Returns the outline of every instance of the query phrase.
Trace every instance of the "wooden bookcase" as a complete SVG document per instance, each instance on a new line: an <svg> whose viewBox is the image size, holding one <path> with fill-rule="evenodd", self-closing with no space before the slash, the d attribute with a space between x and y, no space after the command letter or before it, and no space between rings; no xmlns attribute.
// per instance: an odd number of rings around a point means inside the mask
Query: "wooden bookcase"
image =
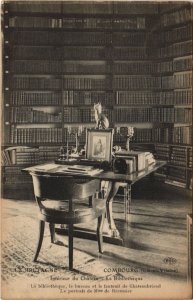
<svg viewBox="0 0 193 300"><path fill-rule="evenodd" d="M191 134L190 130L191 114L191 60L192 50L190 45L191 41L191 22L189 16L190 7L188 3L161 5L157 3L139 2L88 2L82 3L74 1L64 2L19 2L4 2L4 18L3 22L4 36L4 50L3 55L4 67L4 125L3 155L5 182L12 183L14 175L23 182L20 170L23 166L52 160L58 157L61 146L66 145L67 137L70 144L75 145L75 134L79 133L79 142L84 146L86 127L95 127L93 104L100 101L104 108L103 112L108 116L110 123L115 129L114 144L125 144L126 125L134 126L135 132L133 143L142 147L147 147L151 145L156 154L157 145L170 145L170 156L175 147L186 150L186 166L178 166L173 158L172 164L180 170L186 170L186 188L190 180L189 158L191 154ZM167 180L173 166L168 165L166 172ZM178 12L183 9L182 19L178 20ZM13 149L8 147L17 147Z"/></svg>
<svg viewBox="0 0 193 300"><path fill-rule="evenodd" d="M171 110L168 116L170 120L170 132L163 144L155 144L157 158L164 158L168 161L168 165L164 169L161 175L166 183L187 188L191 188L192 165L192 64L192 30L191 7L191 3L185 2L183 3L171 3L167 5L163 4L160 5L160 17L159 26L155 35L157 35L158 45L157 57L159 58L159 72L162 82L162 86L161 97L163 110Z"/></svg>

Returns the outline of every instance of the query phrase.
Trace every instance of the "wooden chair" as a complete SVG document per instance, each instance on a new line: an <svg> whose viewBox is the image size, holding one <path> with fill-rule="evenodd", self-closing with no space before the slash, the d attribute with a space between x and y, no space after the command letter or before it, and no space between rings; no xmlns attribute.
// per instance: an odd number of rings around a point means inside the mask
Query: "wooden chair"
<svg viewBox="0 0 193 300"><path fill-rule="evenodd" d="M97 218L98 218L97 229L96 233L98 242L99 252L103 253L103 235L102 237L104 219L106 207L106 203L105 199L99 199L93 196L92 207L88 202L88 198L100 190L100 180L95 179L82 183L78 183L70 176L66 177L45 175L38 175L34 173L30 173L32 177L35 197L40 210L39 215L40 222L39 225L39 239L34 259L36 262L41 248L44 234L45 222L49 223L51 238L51 242L54 243L55 239L55 224L68 224L68 236L69 244L68 242L69 254L69 269L73 270L73 225L76 224L89 222Z"/></svg>

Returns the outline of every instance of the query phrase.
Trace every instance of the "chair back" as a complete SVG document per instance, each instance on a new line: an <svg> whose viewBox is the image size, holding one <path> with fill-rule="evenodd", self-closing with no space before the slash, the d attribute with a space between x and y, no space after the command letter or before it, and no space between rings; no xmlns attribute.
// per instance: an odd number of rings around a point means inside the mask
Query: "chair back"
<svg viewBox="0 0 193 300"><path fill-rule="evenodd" d="M74 182L73 177L67 176L69 177L63 177L48 175L39 175L32 173L30 173L32 177L35 197L42 198L42 199L59 200L64 200L72 198Z"/></svg>
<svg viewBox="0 0 193 300"><path fill-rule="evenodd" d="M35 197L44 198L55 200L64 200L72 198L78 199L82 199L91 196L96 192L100 192L100 180L95 179L80 183L78 179L76 180L71 176L67 176L43 175L39 175L31 172L30 174L32 177Z"/></svg>
<svg viewBox="0 0 193 300"><path fill-rule="evenodd" d="M56 223L71 223L69 222L78 223L85 221L83 220L93 219L100 215L101 211L104 207L104 203L101 208L100 202L95 199L93 201L93 206L89 208L89 202L88 198L93 195L100 190L100 181L97 179L90 180L86 182L78 182L71 176L40 175L34 173L30 173L32 177L34 189L34 193L35 197L40 209L40 218L46 221Z"/></svg>

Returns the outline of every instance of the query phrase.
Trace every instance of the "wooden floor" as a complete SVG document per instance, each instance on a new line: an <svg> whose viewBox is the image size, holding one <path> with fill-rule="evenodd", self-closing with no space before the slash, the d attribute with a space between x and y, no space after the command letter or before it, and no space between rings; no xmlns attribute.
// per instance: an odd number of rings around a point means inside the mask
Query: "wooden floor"
<svg viewBox="0 0 193 300"><path fill-rule="evenodd" d="M114 211L114 216L117 227L125 241L124 247L105 243L104 248L104 253L101 258L110 267L118 267L119 265L132 266L136 268L145 268L153 271L147 276L161 276L172 280L187 281L187 239L186 218L187 214L192 212L192 200L189 193L183 193L182 190L178 190L158 184L153 184L145 182L134 186L132 194L132 202L131 213L128 226L124 221L123 206L122 197L116 197L113 207ZM17 215L29 216L35 219L36 215L35 213L36 207L29 190L25 196L24 190L20 189L20 194L17 194L13 191L9 190L6 194L8 196L3 203L3 218L11 218ZM95 253L96 245L96 241L89 241L89 243L82 242L82 239L77 238L75 241L75 247L88 253ZM173 273L162 272L154 273L153 269L168 268L172 268L178 270ZM61 239L66 237L59 236Z"/></svg>

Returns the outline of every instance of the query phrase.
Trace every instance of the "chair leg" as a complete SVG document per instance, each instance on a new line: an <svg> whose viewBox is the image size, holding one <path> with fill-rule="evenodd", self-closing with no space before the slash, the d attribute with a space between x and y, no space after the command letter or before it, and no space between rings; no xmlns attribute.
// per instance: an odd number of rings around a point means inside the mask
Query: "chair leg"
<svg viewBox="0 0 193 300"><path fill-rule="evenodd" d="M45 222L44 221L40 221L39 226L39 240L38 242L36 251L33 261L36 262L41 248L43 239L45 226Z"/></svg>
<svg viewBox="0 0 193 300"><path fill-rule="evenodd" d="M104 212L99 218L98 216L97 231L97 236L98 244L99 252L102 253L103 253L103 228L105 216Z"/></svg>
<svg viewBox="0 0 193 300"><path fill-rule="evenodd" d="M55 224L53 223L49 223L49 226L51 238L51 243L54 243L55 241Z"/></svg>
<svg viewBox="0 0 193 300"><path fill-rule="evenodd" d="M73 224L69 224L68 232L69 238L69 247L68 245L69 249L69 270L73 270Z"/></svg>
<svg viewBox="0 0 193 300"><path fill-rule="evenodd" d="M92 207L93 196L89 196L89 207Z"/></svg>

